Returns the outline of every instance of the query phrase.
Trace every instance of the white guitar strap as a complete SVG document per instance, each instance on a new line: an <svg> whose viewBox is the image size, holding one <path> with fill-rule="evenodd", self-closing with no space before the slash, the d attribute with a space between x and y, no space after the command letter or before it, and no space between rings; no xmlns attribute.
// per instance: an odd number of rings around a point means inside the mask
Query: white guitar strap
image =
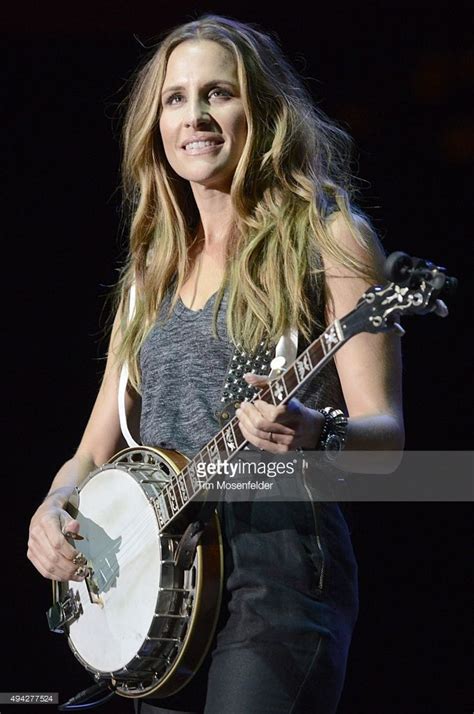
<svg viewBox="0 0 474 714"><path fill-rule="evenodd" d="M298 331L294 328L288 328L283 334L276 345L275 352L275 357L271 363L271 371L268 378L273 379L281 374L282 371L296 359L298 346ZM125 362L121 369L118 391L118 408L121 431L124 438L129 447L138 447L139 445L133 438L128 428L125 405L125 398L128 379L128 366ZM129 297L129 310L128 319L131 320L135 309L136 290L134 283L131 287Z"/></svg>
<svg viewBox="0 0 474 714"><path fill-rule="evenodd" d="M298 331L295 327L290 327L283 333L278 342L275 349L275 357L271 363L271 371L269 375L269 379L272 380L280 375L287 367L293 363L296 358L298 349Z"/></svg>
<svg viewBox="0 0 474 714"><path fill-rule="evenodd" d="M128 428L125 405L125 398L128 379L128 364L124 362L120 374L118 392L118 408L121 431L124 438L129 447L138 447L139 445L133 438ZM129 310L128 317L129 321L132 319L135 308L136 291L135 284L132 284L129 295Z"/></svg>

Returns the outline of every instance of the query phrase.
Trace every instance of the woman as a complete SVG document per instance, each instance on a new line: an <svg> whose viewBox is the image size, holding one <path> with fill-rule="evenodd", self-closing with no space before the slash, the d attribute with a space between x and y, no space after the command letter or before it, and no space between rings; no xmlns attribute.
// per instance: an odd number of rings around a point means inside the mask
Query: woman
<svg viewBox="0 0 474 714"><path fill-rule="evenodd" d="M62 529L77 534L80 525L63 510L75 485L124 446L117 405L120 366L127 362L130 380L126 396L126 412L132 423L140 415L140 438L144 445L167 446L192 456L220 429L215 414L235 344L256 356L261 344L274 346L288 327L298 328L300 351L332 320L351 311L369 283L379 282L381 249L366 218L354 206L348 173L348 137L313 107L310 96L272 38L254 27L216 16L206 16L172 30L135 76L124 125L123 187L131 209L130 254L119 285L119 300L103 382L77 452L58 472L46 498L31 520L28 557L43 576L60 580L81 580L74 559L78 551L62 536ZM336 503L318 503L308 521L310 504L228 503L221 507L226 569L224 600L212 651L189 685L175 695L154 703L138 702L137 710L244 714L296 712L334 713L342 690L349 647L357 615L357 568L346 523ZM335 428L345 449L394 450L403 448L399 343L395 336L361 334L351 340L324 370L284 407L243 400L237 412L241 431L252 447L275 454L324 448L327 435ZM254 368L241 383L255 388L265 384L268 370L259 375ZM131 284L136 285L136 304L132 319L127 319ZM320 410L328 407L341 409L337 418Z"/></svg>

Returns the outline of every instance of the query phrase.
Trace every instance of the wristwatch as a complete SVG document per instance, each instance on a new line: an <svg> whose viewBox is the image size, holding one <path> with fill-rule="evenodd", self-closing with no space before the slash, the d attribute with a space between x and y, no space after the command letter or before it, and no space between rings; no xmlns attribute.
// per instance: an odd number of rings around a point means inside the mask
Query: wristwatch
<svg viewBox="0 0 474 714"><path fill-rule="evenodd" d="M345 443L346 433L348 421L342 410L331 407L326 407L318 411L324 415L324 421L317 448L324 451L327 459L334 460L344 447Z"/></svg>

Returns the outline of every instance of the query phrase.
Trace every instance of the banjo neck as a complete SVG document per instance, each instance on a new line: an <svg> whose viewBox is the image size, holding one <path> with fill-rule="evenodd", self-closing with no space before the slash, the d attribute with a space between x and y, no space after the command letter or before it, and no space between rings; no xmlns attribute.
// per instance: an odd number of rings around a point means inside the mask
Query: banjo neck
<svg viewBox="0 0 474 714"><path fill-rule="evenodd" d="M240 430L238 417L234 416L193 458L178 474L174 475L162 491L156 504L160 528L164 529L194 501L202 491L208 490L208 484L217 477L217 468L213 474L210 465L230 461L243 449L248 442ZM322 369L334 355L356 332L350 329L347 320L355 311L351 312L343 321L336 320L289 366L287 370L258 392L254 399L259 399L274 405L285 404L307 380Z"/></svg>

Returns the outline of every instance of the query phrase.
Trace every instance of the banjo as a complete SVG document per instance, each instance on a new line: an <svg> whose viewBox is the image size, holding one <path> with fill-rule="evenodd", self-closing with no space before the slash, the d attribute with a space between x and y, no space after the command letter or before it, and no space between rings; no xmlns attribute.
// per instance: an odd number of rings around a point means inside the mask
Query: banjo
<svg viewBox="0 0 474 714"><path fill-rule="evenodd" d="M67 634L70 649L81 664L96 680L96 692L108 689L124 697L167 697L183 688L199 668L211 644L220 608L223 583L223 552L218 518L213 503L202 503L203 492L215 477L208 465L231 461L247 443L240 430L237 417L227 414L228 422L191 460L175 450L137 446L125 449L87 476L68 505L71 515L79 521L82 538L75 543L85 565L86 578L82 581L53 582L53 604L47 613L50 630ZM385 260L386 285L368 288L351 312L342 319L337 319L284 371L280 368L276 377L254 397L275 405L286 403L306 381L316 374L351 337L362 332L404 331L397 321L404 315L435 313L446 317L448 309L438 296L455 290L457 281L431 262L396 251Z"/></svg>

